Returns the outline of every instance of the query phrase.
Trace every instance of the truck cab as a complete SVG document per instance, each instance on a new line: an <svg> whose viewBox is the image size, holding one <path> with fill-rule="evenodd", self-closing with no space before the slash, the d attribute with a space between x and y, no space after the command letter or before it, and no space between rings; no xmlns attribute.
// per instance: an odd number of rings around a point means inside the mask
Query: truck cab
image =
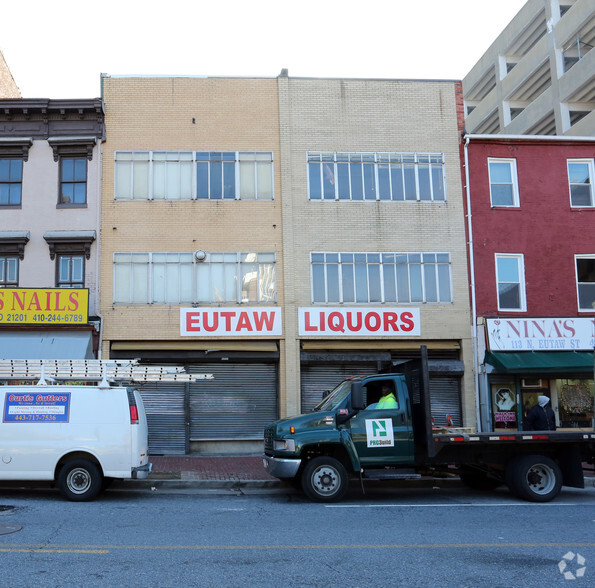
<svg viewBox="0 0 595 588"><path fill-rule="evenodd" d="M265 445L264 466L270 474L281 479L300 478L303 489L310 498L324 501L339 500L347 490L348 471L357 472L363 469L380 469L392 466L413 466L415 461L412 410L406 379L403 374L381 374L372 376L350 378L343 381L324 398L310 413L272 423L265 429ZM380 399L388 392L394 396L397 405L386 408L379 406Z"/></svg>

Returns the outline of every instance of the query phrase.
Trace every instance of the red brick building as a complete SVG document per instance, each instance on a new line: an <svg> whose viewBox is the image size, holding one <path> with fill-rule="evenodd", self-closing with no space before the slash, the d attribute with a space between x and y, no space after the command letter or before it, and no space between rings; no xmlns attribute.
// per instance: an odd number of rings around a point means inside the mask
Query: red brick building
<svg viewBox="0 0 595 588"><path fill-rule="evenodd" d="M467 135L465 139L466 180L471 293L476 337L476 363L483 429L520 429L527 410L535 404L539 395L549 396L560 428L593 426L593 349L595 345L595 210L594 171L595 139L538 136Z"/></svg>

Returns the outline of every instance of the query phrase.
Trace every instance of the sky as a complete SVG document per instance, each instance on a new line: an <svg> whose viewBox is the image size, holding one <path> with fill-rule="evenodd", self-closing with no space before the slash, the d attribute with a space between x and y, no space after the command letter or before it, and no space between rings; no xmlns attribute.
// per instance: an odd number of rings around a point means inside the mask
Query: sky
<svg viewBox="0 0 595 588"><path fill-rule="evenodd" d="M284 67L294 77L421 79L463 79L504 28L523 6L526 0L500 0L488 3L483 0L380 0L357 2L346 0L142 0L52 0L4 0L0 16L0 49L24 98L99 98L101 75L160 75L276 77Z"/></svg>

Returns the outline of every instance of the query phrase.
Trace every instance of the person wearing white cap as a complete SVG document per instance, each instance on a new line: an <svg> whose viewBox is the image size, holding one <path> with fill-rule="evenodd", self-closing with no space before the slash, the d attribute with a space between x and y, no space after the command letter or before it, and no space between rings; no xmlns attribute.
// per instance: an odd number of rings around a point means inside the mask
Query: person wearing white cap
<svg viewBox="0 0 595 588"><path fill-rule="evenodd" d="M542 431L549 430L556 430L556 424L554 412L550 405L550 399L544 395L540 395L538 398L538 404L533 407L529 412L526 419L526 430Z"/></svg>

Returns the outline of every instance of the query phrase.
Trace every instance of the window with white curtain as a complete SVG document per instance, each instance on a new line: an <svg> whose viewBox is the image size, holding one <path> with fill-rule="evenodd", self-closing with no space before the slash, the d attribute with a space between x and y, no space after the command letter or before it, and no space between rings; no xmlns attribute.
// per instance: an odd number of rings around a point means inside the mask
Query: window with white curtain
<svg viewBox="0 0 595 588"><path fill-rule="evenodd" d="M174 304L207 303L267 303L276 302L276 253L246 253L209 253L205 260L197 261L192 253L114 253L114 303L138 303Z"/></svg>
<svg viewBox="0 0 595 588"><path fill-rule="evenodd" d="M449 253L356 253L312 252L311 256L312 302L332 303L452 303L451 265Z"/></svg>
<svg viewBox="0 0 595 588"><path fill-rule="evenodd" d="M273 152L236 152L148 151L116 151L115 156L115 198L125 200L190 200L195 199L218 200L222 199L249 200L273 200Z"/></svg>
<svg viewBox="0 0 595 588"><path fill-rule="evenodd" d="M446 201L444 153L385 153L307 152L309 196L310 200L373 201Z"/></svg>

